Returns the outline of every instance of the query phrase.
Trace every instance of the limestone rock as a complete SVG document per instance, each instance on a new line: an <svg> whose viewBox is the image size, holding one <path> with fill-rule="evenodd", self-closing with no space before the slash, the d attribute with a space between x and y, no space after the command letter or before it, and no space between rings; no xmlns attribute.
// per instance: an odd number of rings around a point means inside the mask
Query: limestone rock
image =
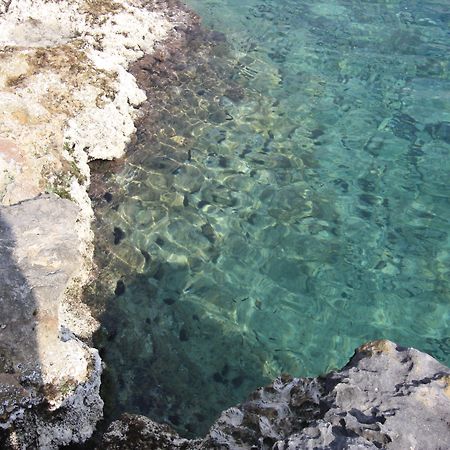
<svg viewBox="0 0 450 450"><path fill-rule="evenodd" d="M169 450L186 449L193 448L196 442L181 438L168 426L159 424L143 416L127 414L124 414L119 421L114 422L103 437L99 450L124 450L147 449Z"/></svg>
<svg viewBox="0 0 450 450"><path fill-rule="evenodd" d="M13 206L0 208L0 427L3 431L4 446L25 445L31 448L55 448L59 445L84 440L90 436L96 423L101 416L103 403L99 395L101 364L97 351L89 348L60 325L60 306L67 284L83 269L83 258L79 249L76 225L80 209L73 203L53 195L44 195Z"/></svg>
<svg viewBox="0 0 450 450"><path fill-rule="evenodd" d="M270 385L257 390L243 403L224 412L202 441L183 441L176 435L148 420L137 416L125 416L122 420L113 423L103 439L103 448L123 448L146 449L166 448L240 450L358 449L412 449L443 450L449 448L450 438L450 370L425 353L409 348L402 348L387 340L370 342L358 348L348 364L340 370L315 379L281 376ZM176 443L171 447L151 446L159 439L169 439Z"/></svg>
<svg viewBox="0 0 450 450"><path fill-rule="evenodd" d="M101 368L98 353L77 339L89 342L98 324L80 298L82 287L89 279L92 266L93 236L90 226L93 213L87 191L90 181L89 161L98 158L112 159L124 154L126 145L134 131L134 121L145 95L127 69L129 65L159 45L179 22L179 15L171 15L173 5L143 0L0 0L0 206L0 337L0 447L49 449L73 442L82 442L89 436L101 414L102 402L98 394ZM43 192L57 194L40 196Z"/></svg>
<svg viewBox="0 0 450 450"><path fill-rule="evenodd" d="M123 155L128 141L135 128L136 107L145 99L145 93L139 89L133 76L127 72L128 65L147 53L151 53L155 44L165 37L174 26L162 11L153 11L145 7L145 2L128 0L101 2L82 0L69 1L21 0L2 1L0 8L0 168L0 201L4 204L13 204L49 189L82 201L72 183L85 185L89 178L88 159L110 159Z"/></svg>
<svg viewBox="0 0 450 450"><path fill-rule="evenodd" d="M77 226L85 266L72 290L73 296L64 299L62 322L79 335L88 340L98 324L80 302L76 288L87 282L92 263L93 235L90 228L93 212L87 192L90 180L89 160L100 158L110 159L124 155L126 145L135 129L134 120L138 113L137 107L145 98L145 94L138 86L133 76L127 71L128 65L152 50L177 24L163 8L150 8L145 0L93 1L89 0L61 1L31 0L1 0L0 5L0 204L11 205L34 197L44 192L52 192L77 203L82 210Z"/></svg>

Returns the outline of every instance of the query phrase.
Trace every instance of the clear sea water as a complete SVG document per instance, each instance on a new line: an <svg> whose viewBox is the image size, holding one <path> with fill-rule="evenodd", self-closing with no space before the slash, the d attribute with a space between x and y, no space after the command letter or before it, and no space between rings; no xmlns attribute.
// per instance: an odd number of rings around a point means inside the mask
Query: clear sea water
<svg viewBox="0 0 450 450"><path fill-rule="evenodd" d="M209 83L203 87L201 70L175 89L179 104L161 125L169 141L140 146L120 171L107 180L112 192L120 192L120 202L103 202L99 207L101 236L115 236L116 243L106 253L118 256L115 269L105 268L99 277L121 276L104 316L103 357L108 366L105 385L108 409L112 416L128 409L169 423L186 436L204 433L221 410L245 398L250 391L283 371L299 376L313 376L343 366L358 345L373 339L386 338L430 353L445 364L450 365L450 5L447 0L321 0L189 0L188 5L201 15L204 26L225 34L227 72L218 71L217 89L208 96ZM230 80L246 92L243 100L227 95L226 86ZM187 115L183 108L188 99L196 104ZM210 65L220 64L220 52L215 53Z"/></svg>

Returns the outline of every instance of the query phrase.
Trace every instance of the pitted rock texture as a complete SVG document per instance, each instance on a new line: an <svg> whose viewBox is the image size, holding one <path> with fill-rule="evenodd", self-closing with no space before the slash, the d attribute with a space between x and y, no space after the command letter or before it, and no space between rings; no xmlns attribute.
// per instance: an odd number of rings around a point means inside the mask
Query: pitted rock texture
<svg viewBox="0 0 450 450"><path fill-rule="evenodd" d="M171 450L196 448L192 446L200 443L200 441L194 441L182 438L168 426L156 423L148 418L143 416L128 414L124 414L120 420L113 423L104 436L102 442L99 447L99 450L123 450L146 449Z"/></svg>
<svg viewBox="0 0 450 450"><path fill-rule="evenodd" d="M370 342L358 348L348 364L340 370L315 379L281 376L268 386L257 390L243 403L224 412L203 440L188 441L145 418L126 415L119 421L114 422L103 438L102 449L116 449L123 448L146 449L169 448L177 449L264 450L341 449L444 450L449 448L450 438L450 370L430 356L415 349L400 347L388 340Z"/></svg>
<svg viewBox="0 0 450 450"><path fill-rule="evenodd" d="M66 197L70 196L81 203L86 200L79 191L89 180L88 160L100 158L109 159L122 156L129 138L135 130L136 107L145 100L145 93L138 88L133 76L126 70L129 64L153 50L174 26L162 11L154 11L143 1L113 1L79 0L71 1L11 0L0 9L0 170L0 203L12 204L50 190Z"/></svg>
<svg viewBox="0 0 450 450"><path fill-rule="evenodd" d="M52 449L73 442L82 442L89 437L102 413L103 403L99 396L101 364L97 351L79 340L89 343L98 324L80 298L83 287L91 276L93 247L91 225L93 213L87 190L90 182L89 160L112 159L123 155L127 144L135 130L134 121L139 115L138 106L147 98L127 69L132 62L164 46L164 42L188 16L173 1L121 0L0 0L0 348L0 448Z"/></svg>
<svg viewBox="0 0 450 450"><path fill-rule="evenodd" d="M61 299L69 283L82 270L82 256L79 249L76 225L80 209L73 203L49 193L16 205L0 208L0 441L4 440L2 448L56 448L73 440L77 441L84 440L92 434L95 424L101 417L103 403L99 395L101 364L97 351L88 347L76 338L66 329L60 326L60 311Z"/></svg>

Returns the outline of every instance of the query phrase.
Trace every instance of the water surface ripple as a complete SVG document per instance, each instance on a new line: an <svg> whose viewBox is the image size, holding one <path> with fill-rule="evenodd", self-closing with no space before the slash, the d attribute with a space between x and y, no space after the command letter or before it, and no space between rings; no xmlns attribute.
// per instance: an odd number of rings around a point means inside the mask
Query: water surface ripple
<svg viewBox="0 0 450 450"><path fill-rule="evenodd" d="M386 338L427 351L446 364L450 364L449 302L450 268L449 209L450 129L450 11L446 0L413 1L189 0L189 5L199 12L212 33L197 34L190 43L193 53L184 61L172 64L173 73L146 122L159 125L146 134L144 124L125 166L107 179L108 194L97 202L98 232L106 241L98 252L116 260L105 265L99 277L112 282L115 291L104 315L103 357L108 366L106 389L111 390L110 411L132 410L168 422L186 435L203 433L222 409L244 398L250 390L282 372L313 376L343 364L356 346L369 339Z"/></svg>

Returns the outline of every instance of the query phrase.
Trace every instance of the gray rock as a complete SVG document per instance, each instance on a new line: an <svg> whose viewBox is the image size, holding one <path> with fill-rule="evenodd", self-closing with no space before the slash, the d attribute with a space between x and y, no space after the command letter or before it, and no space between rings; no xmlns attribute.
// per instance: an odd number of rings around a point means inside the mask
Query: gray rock
<svg viewBox="0 0 450 450"><path fill-rule="evenodd" d="M60 327L60 305L69 281L82 270L83 264L76 227L79 209L76 205L55 195L43 195L34 199L12 206L0 207L0 442L3 448L31 448L50 449L74 441L83 441L92 434L95 424L101 416L103 403L99 395L101 364L97 351L89 348L68 331Z"/></svg>
<svg viewBox="0 0 450 450"><path fill-rule="evenodd" d="M213 449L247 450L254 449L290 450L309 449L382 449L408 450L412 449L443 450L450 448L450 370L430 356L415 349L402 348L387 340L370 342L358 348L348 364L342 369L314 379L283 376L278 378L270 385L254 392L247 401L224 412L202 441L188 441L147 419L128 415L121 420L113 423L103 439L103 448L131 448L136 449L177 448L202 450ZM170 447L152 445L157 439L169 436L177 444Z"/></svg>
<svg viewBox="0 0 450 450"><path fill-rule="evenodd" d="M98 450L124 450L147 449L169 450L186 449L195 448L191 446L201 443L198 441L192 441L181 438L169 426L159 424L143 416L128 414L124 414L119 421L115 421L109 428L107 433L103 436L103 440Z"/></svg>

